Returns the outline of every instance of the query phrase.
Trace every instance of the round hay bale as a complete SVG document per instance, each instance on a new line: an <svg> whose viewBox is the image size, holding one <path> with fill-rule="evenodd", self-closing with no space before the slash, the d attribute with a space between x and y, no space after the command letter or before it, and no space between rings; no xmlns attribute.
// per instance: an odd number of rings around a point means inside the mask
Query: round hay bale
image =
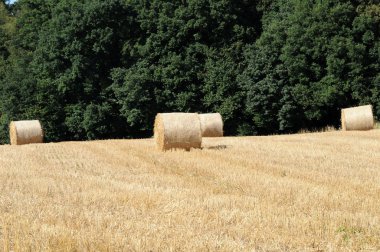
<svg viewBox="0 0 380 252"><path fill-rule="evenodd" d="M30 121L12 121L10 124L9 129L10 139L11 145L20 145L36 143L43 143L43 132L41 124L38 120L34 120Z"/></svg>
<svg viewBox="0 0 380 252"><path fill-rule="evenodd" d="M374 128L374 118L373 114L372 105L364 105L366 106L362 106L342 109L341 112L341 116L342 130L346 131L355 130L370 130Z"/></svg>
<svg viewBox="0 0 380 252"><path fill-rule="evenodd" d="M201 127L202 131L202 137L223 137L223 123L222 116L218 113L210 113L208 114L200 114Z"/></svg>
<svg viewBox="0 0 380 252"><path fill-rule="evenodd" d="M154 127L154 135L158 148L163 151L171 149L183 149L190 150L190 148L201 148L202 139L200 123L199 115L195 113L160 113L156 115Z"/></svg>

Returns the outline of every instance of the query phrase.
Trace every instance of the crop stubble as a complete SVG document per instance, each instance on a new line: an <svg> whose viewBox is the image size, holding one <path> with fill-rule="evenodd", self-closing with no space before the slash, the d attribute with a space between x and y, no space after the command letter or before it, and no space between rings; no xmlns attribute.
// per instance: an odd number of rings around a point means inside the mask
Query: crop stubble
<svg viewBox="0 0 380 252"><path fill-rule="evenodd" d="M259 137L203 138L203 150L161 152L156 150L154 140L117 140L17 146L0 146L0 248L7 250L134 250L277 250L332 250L337 251L380 250L380 154L379 150L380 129L366 132L334 132L281 136Z"/></svg>

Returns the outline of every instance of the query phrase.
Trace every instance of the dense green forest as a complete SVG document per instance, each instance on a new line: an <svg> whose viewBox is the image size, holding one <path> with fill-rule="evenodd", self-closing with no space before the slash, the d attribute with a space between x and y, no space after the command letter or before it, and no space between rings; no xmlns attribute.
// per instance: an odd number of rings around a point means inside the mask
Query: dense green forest
<svg viewBox="0 0 380 252"><path fill-rule="evenodd" d="M340 108L371 103L375 114L380 119L380 4L378 0L272 0L68 0L18 0L14 5L1 0L0 5L0 143L8 142L8 124L12 120L38 119L42 121L47 141L142 137L151 136L154 118L157 112L220 112L225 120L225 130L228 135L267 134L296 132L301 129L313 129L329 125L340 126Z"/></svg>

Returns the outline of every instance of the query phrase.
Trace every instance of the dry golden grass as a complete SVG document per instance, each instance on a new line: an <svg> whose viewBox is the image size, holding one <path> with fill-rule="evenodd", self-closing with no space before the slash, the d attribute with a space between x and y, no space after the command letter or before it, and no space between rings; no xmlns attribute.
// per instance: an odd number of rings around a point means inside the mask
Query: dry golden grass
<svg viewBox="0 0 380 252"><path fill-rule="evenodd" d="M367 132L330 132L284 136L225 138L204 139L204 150L156 152L154 140L121 140L16 146L0 146L0 249L7 251L178 251L268 251L379 251L380 245L380 129Z"/></svg>

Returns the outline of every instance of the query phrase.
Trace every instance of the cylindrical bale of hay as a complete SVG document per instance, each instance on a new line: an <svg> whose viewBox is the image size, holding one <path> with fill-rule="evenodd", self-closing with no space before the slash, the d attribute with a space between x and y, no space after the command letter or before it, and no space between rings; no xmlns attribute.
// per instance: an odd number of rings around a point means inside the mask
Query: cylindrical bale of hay
<svg viewBox="0 0 380 252"><path fill-rule="evenodd" d="M154 127L154 135L158 148L163 151L171 149L184 149L189 150L192 148L201 148L202 139L200 123L199 115L195 113L160 113L156 115Z"/></svg>
<svg viewBox="0 0 380 252"><path fill-rule="evenodd" d="M36 143L43 143L43 130L40 121L36 120L33 120L29 121L13 121L11 122L9 127L10 139L11 145L20 145Z"/></svg>
<svg viewBox="0 0 380 252"><path fill-rule="evenodd" d="M208 114L200 114L201 127L202 133L202 137L223 137L223 123L222 116L218 113L210 113Z"/></svg>
<svg viewBox="0 0 380 252"><path fill-rule="evenodd" d="M364 105L366 106L362 106L342 109L341 112L341 116L342 130L346 131L355 130L370 130L374 128L374 118L373 114L372 105Z"/></svg>

